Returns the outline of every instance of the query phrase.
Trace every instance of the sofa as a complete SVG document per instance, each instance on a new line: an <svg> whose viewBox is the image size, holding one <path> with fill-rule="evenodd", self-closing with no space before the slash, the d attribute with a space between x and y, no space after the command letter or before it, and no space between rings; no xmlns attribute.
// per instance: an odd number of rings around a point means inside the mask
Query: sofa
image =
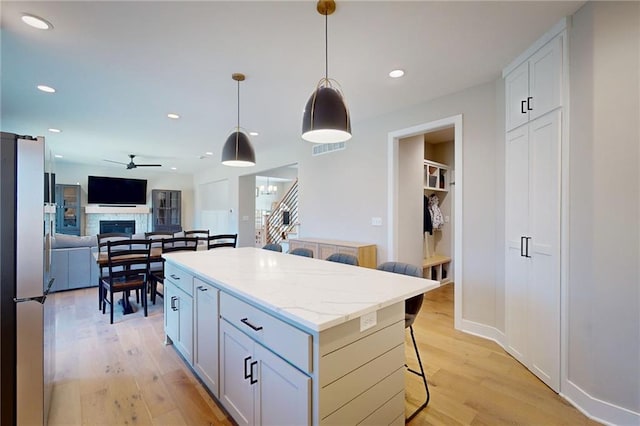
<svg viewBox="0 0 640 426"><path fill-rule="evenodd" d="M99 274L97 265L93 254L97 252L97 240L96 236L87 236L83 237L61 234L54 234L51 239L50 264L50 269L46 275L45 286L51 278L56 278L51 288L50 292L89 287L97 287Z"/></svg>

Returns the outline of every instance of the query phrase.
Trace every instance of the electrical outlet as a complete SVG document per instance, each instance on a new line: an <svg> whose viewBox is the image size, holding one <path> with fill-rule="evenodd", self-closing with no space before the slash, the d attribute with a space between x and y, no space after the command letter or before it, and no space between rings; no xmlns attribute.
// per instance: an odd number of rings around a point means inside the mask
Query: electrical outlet
<svg viewBox="0 0 640 426"><path fill-rule="evenodd" d="M382 226L382 218L380 217L372 217L371 220L371 225L374 226Z"/></svg>
<svg viewBox="0 0 640 426"><path fill-rule="evenodd" d="M361 316L360 319L360 331L362 332L370 328L374 327L377 323L377 311L375 311Z"/></svg>
<svg viewBox="0 0 640 426"><path fill-rule="evenodd" d="M249 220L249 216L247 215L243 216L242 217L242 221L247 221Z"/></svg>
<svg viewBox="0 0 640 426"><path fill-rule="evenodd" d="M450 216L446 215L448 216L444 216L444 221L445 223L449 223L450 219Z"/></svg>

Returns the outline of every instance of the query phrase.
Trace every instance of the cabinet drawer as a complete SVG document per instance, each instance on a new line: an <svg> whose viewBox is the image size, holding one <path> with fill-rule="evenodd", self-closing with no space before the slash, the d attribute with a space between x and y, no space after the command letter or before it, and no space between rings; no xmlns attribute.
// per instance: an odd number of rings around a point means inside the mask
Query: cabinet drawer
<svg viewBox="0 0 640 426"><path fill-rule="evenodd" d="M165 279L170 281L179 288L188 294L188 295L193 296L193 275L186 271L173 265L174 264L165 263Z"/></svg>
<svg viewBox="0 0 640 426"><path fill-rule="evenodd" d="M221 292L220 299L220 313L222 317L252 338L302 370L308 372L312 372L312 336L293 326L257 308L226 293Z"/></svg>
<svg viewBox="0 0 640 426"><path fill-rule="evenodd" d="M358 257L358 248L354 247L338 246L336 248L337 253L345 254L349 254Z"/></svg>

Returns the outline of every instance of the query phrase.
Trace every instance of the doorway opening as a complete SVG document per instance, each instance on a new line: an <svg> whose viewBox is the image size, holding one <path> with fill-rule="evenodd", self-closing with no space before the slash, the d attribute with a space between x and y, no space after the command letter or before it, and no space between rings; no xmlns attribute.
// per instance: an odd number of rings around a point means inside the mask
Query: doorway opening
<svg viewBox="0 0 640 426"><path fill-rule="evenodd" d="M388 213L390 225L388 231L388 259L422 265L425 278L439 280L442 284L454 281L454 325L459 330L461 322L463 281L462 266L462 115L451 117L392 132L388 136L389 163L388 186ZM434 203L438 209L431 209Z"/></svg>

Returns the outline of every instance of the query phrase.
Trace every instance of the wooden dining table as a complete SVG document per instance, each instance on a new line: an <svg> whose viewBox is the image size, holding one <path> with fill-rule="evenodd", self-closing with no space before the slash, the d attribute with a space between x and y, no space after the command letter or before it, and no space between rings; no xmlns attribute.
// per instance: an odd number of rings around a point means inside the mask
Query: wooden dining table
<svg viewBox="0 0 640 426"><path fill-rule="evenodd" d="M162 256L162 247L151 247L150 252L150 258L149 256L150 263L159 262L164 262L164 258ZM102 270L102 268L108 267L108 252L98 252L93 254L99 268ZM127 292L123 292L123 297L120 302L123 308L123 315L127 315L135 312L128 298ZM132 255L128 256L122 256L118 259L123 259L128 258L132 259L137 257L137 255ZM100 289L102 277L98 277L98 285ZM142 296L146 298L146 295Z"/></svg>

